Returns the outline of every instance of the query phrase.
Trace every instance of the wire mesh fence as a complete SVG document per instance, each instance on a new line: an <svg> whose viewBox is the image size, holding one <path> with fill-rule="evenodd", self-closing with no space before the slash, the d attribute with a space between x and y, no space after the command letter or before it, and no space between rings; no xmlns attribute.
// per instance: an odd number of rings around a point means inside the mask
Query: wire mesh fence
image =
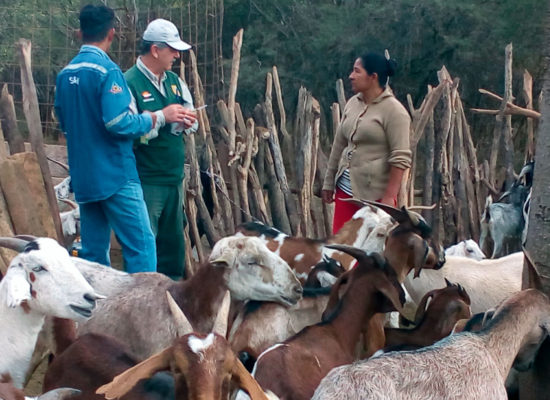
<svg viewBox="0 0 550 400"><path fill-rule="evenodd" d="M77 34L80 4L71 0L51 2L36 0L19 1L8 4L0 2L0 83L8 85L8 90L14 97L19 129L25 136L27 130L23 115L19 61L14 44L21 38L30 39L33 45L32 56L32 69L38 96L42 125L46 141L53 143L63 140L54 115L55 82L57 74L77 53L81 44ZM150 21L156 18L165 18L175 23L179 30L183 40L192 45L197 57L198 68L206 95L206 101L210 103L215 99L223 96L223 74L221 48L222 37L221 32L223 17L223 0L192 0L171 2L170 7L154 6L145 8L137 6L135 0L130 8L125 1L122 7L116 1L104 2L116 10L116 36L109 54L113 60L119 64L124 72L133 65L139 52L141 35ZM181 65L188 66L188 53L183 52L182 63L174 63L174 72L180 73Z"/></svg>

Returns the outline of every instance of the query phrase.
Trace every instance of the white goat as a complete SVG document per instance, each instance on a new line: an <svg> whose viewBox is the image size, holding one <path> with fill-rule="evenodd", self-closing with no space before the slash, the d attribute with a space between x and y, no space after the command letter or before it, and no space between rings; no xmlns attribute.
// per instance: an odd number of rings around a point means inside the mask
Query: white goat
<svg viewBox="0 0 550 400"><path fill-rule="evenodd" d="M391 352L375 358L335 368L323 379L311 400L335 399L422 400L475 400L479 399L506 400L507 396L504 383L512 364L516 367L525 368L531 364L550 327L550 302L544 294L534 289L529 289L516 294L503 303L496 311L492 321L480 333L464 332L452 335L429 347L417 351Z"/></svg>
<svg viewBox="0 0 550 400"><path fill-rule="evenodd" d="M497 259L489 259L477 261L470 258L449 256L441 269L437 270L423 270L421 276L413 279L410 273L404 283L406 290L417 305L426 292L445 286L445 278L452 282L462 285L470 296L472 313L479 313L495 307L514 293L521 290L524 254L519 252Z"/></svg>
<svg viewBox="0 0 550 400"><path fill-rule="evenodd" d="M469 240L464 240L456 244L445 249L445 256L458 256L475 259L476 260L481 260L487 258L477 243L471 239L467 239Z"/></svg>
<svg viewBox="0 0 550 400"><path fill-rule="evenodd" d="M165 290L169 290L190 320L199 332L210 332L213 322L213 318L226 290L230 290L232 299L236 301L256 300L265 301L275 301L288 305L295 304L301 297L302 289L296 277L286 262L269 250L261 240L255 237L230 237L221 239L213 248L210 258L210 263L199 269L195 275L186 281L174 282L163 277L156 280L146 278L122 292L112 296L101 302L90 320L79 326L79 334L93 332L111 335L126 343L137 357L144 358L170 345L176 336L175 327L170 322L170 312L163 299ZM114 324L112 320L123 320L124 324Z"/></svg>
<svg viewBox="0 0 550 400"><path fill-rule="evenodd" d="M47 238L41 238L31 242L19 242L20 246L26 245L21 253L16 256L11 262L6 275L0 282L0 324L2 331L0 338L0 348L2 352L0 359L0 375L9 373L17 389L22 387L38 335L43 325L45 316L51 316L79 320L84 320L91 315L97 299L101 298L75 268L67 251L54 240ZM13 248L18 243L12 238L2 238L2 244Z"/></svg>

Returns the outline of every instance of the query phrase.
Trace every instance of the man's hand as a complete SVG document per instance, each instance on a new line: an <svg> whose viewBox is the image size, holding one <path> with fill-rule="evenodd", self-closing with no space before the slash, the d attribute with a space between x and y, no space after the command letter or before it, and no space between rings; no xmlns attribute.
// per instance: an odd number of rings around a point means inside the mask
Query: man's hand
<svg viewBox="0 0 550 400"><path fill-rule="evenodd" d="M179 122L183 123L186 117L187 110L182 105L178 104L173 104L161 109L165 117L165 122L168 123Z"/></svg>
<svg viewBox="0 0 550 400"><path fill-rule="evenodd" d="M197 119L197 115L195 110L192 110L184 107L185 115L183 122L183 124L185 129L191 128L196 121Z"/></svg>
<svg viewBox="0 0 550 400"><path fill-rule="evenodd" d="M331 190L324 190L324 188L321 192L321 197L323 202L329 204L333 202L333 200L334 192Z"/></svg>

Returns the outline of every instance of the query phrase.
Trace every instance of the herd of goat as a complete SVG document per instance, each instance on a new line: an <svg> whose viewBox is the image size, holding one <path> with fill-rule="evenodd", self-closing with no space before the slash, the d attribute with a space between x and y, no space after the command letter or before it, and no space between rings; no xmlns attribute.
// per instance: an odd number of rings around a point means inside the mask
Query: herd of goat
<svg viewBox="0 0 550 400"><path fill-rule="evenodd" d="M126 400L199 399L509 399L517 395L516 372L530 367L550 327L550 300L536 288L521 290L524 255L518 252L503 256L510 247L497 241L510 238L498 227L510 212L499 212L487 205L483 240L492 237L495 258L487 259L474 240L465 241L445 250L431 238L431 229L422 217L411 210L369 202L334 236L324 241L293 237L255 222L241 225L235 234L216 243L207 262L190 279L175 282L158 273L129 274L69 255L65 248L53 239L29 237L0 238L0 245L19 251L0 282L0 400L24 400L22 389L41 358L37 348L46 349L50 356L40 399L122 399ZM519 183L509 192L510 205L517 207L515 196Z"/></svg>

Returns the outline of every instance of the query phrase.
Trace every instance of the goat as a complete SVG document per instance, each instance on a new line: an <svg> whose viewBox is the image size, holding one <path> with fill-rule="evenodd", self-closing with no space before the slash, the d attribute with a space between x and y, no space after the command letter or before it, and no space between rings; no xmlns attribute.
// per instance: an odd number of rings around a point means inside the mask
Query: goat
<svg viewBox="0 0 550 400"><path fill-rule="evenodd" d="M97 390L97 394L103 394L108 399L120 398L129 392L141 379L150 377L155 372L169 370L176 376L177 384L176 399L197 400L202 399L217 400L228 399L231 380L249 394L253 400L269 400L258 384L249 374L230 348L225 338L227 330L227 322L229 307L229 294L225 296L216 319L213 332L206 334L195 333L185 315L168 293L170 308L176 321L178 332L180 336L172 345L114 378L112 382L102 386Z"/></svg>
<svg viewBox="0 0 550 400"><path fill-rule="evenodd" d="M0 238L0 245L21 251L11 262L5 277L0 282L0 325L3 329L0 338L0 346L2 353L0 360L0 374L10 374L16 388L22 387L31 359L38 335L43 325L45 316L54 316L82 321L91 315L97 299L101 298L74 267L68 253L54 239L42 238L29 242L12 238Z"/></svg>
<svg viewBox="0 0 550 400"><path fill-rule="evenodd" d="M79 237L80 233L80 212L79 205L71 200L62 198L58 200L69 205L71 209L67 211L60 212L60 217L64 239L64 244L66 248L69 248L77 237Z"/></svg>
<svg viewBox="0 0 550 400"><path fill-rule="evenodd" d="M464 240L446 249L445 250L445 256L459 256L478 260L485 259L486 257L482 250L474 240L468 239L469 240Z"/></svg>
<svg viewBox="0 0 550 400"><path fill-rule="evenodd" d="M308 289L310 293L316 293L320 292L313 289L319 289L323 288L328 289L327 294L330 292L330 288L335 283L337 279L345 270L339 262L332 258L325 255L323 255L322 261L317 264L309 273L305 282L303 285L304 291L304 296L307 292Z"/></svg>
<svg viewBox="0 0 550 400"><path fill-rule="evenodd" d="M71 191L71 177L69 176L64 179L58 184L54 186L54 190L56 195L57 200L67 199L69 198Z"/></svg>
<svg viewBox="0 0 550 400"><path fill-rule="evenodd" d="M542 342L547 337L550 326L550 302L544 294L535 289L529 289L515 294L499 306L487 327L478 332L464 332L451 335L431 346L416 351L387 353L378 357L333 369L321 382L314 394L312 400L333 399L381 399L471 400L484 399L507 400L504 382L513 363L516 368L525 368L529 366Z"/></svg>
<svg viewBox="0 0 550 400"><path fill-rule="evenodd" d="M270 390L283 399L310 399L315 389L323 377L334 367L350 363L354 360L355 347L365 323L376 313L400 310L405 300L404 292L397 279L397 274L378 253L365 254L362 250L343 245L334 245L329 247L346 252L358 260L358 265L340 277L332 289L330 297L334 300L334 307L328 307L324 314L324 321L316 325L307 327L296 335L262 353L259 357L254 368L253 375L264 390Z"/></svg>
<svg viewBox="0 0 550 400"><path fill-rule="evenodd" d="M487 197L484 211L480 223L481 232L480 239L480 245L483 250L487 250L491 241L493 244L493 250L491 258L497 258L515 252L520 251L522 242L526 235L524 209L531 190L534 162L529 162L522 169L518 177L507 191L499 198L497 203L493 203L490 196ZM508 203L501 202L507 197Z"/></svg>
<svg viewBox="0 0 550 400"><path fill-rule="evenodd" d="M132 355L126 345L118 340L106 335L92 333L76 337L76 328L72 321L57 319L54 322L56 334L56 353L49 365L44 377L43 386L44 391L69 385L80 390L80 394L75 396L73 400L100 400L105 398L94 393L98 387L111 381L114 377L137 364L139 360ZM170 400L174 398L174 381L171 375L164 373L155 374L151 379L142 381L132 389L124 399L131 400Z"/></svg>
<svg viewBox="0 0 550 400"><path fill-rule="evenodd" d="M321 315L328 301L327 296L318 296L314 298L305 298L296 305L291 307L283 307L273 304L264 304L253 309L247 308L240 312L231 329L229 340L233 348L244 360L258 357L260 353L274 344L282 341L295 334L305 327L321 321ZM425 222L418 218L417 214L412 213L405 209L400 210L392 207L381 205L399 224L387 235L384 255L398 274L400 282L404 280L408 272L415 268L415 274L419 274L421 268L440 268L443 262L441 258L444 254L431 247L421 235L428 232ZM375 342L369 345L371 351L384 346L383 323L377 329L380 338ZM374 251L382 252L383 248L380 244ZM371 328L371 333L376 328Z"/></svg>
<svg viewBox="0 0 550 400"><path fill-rule="evenodd" d="M417 309L415 320L415 328L411 329L405 329L385 328L385 334L386 342L384 351L387 352L387 346L391 350L396 346L406 346L423 347L428 346L449 335L458 320L470 318L471 314L470 307L470 299L466 291L460 285L456 285L446 280L446 287L428 292L422 299Z"/></svg>
<svg viewBox="0 0 550 400"><path fill-rule="evenodd" d="M414 279L409 275L403 284L414 302L418 303L426 292L442 287L445 283L445 278L464 287L470 296L472 313L479 313L495 307L512 294L521 290L523 263L524 258L523 253L519 252L494 260L484 260L478 261L461 257L448 256L446 262L440 270L425 270L421 277Z"/></svg>
<svg viewBox="0 0 550 400"><path fill-rule="evenodd" d="M489 237L493 243L493 249L491 258L497 258L521 250L521 240L524 223L522 209L522 205L511 204L507 203L493 203L490 196L488 196L480 224L481 226L480 245L483 250L488 249Z"/></svg>
<svg viewBox="0 0 550 400"><path fill-rule="evenodd" d="M248 222L237 227L236 233L248 236L258 236L265 241L268 248L284 259L295 272L299 279L304 283L311 269L322 260L324 256L328 256L339 262L345 270L350 269L356 260L347 254L324 248L324 244L346 244L368 251L373 251L383 245L387 231L393 224L390 217L384 212L377 208L366 205L355 213L351 220L347 222L337 234L325 240L317 240L299 237L291 237L276 229L257 222ZM376 232L372 231L377 228Z"/></svg>
<svg viewBox="0 0 550 400"><path fill-rule="evenodd" d="M79 334L94 332L107 334L127 343L134 354L142 360L170 345L175 337L175 329L172 322L167 322L170 311L159 294L168 289L199 332L211 332L213 319L226 290L230 290L235 306L247 300L274 301L287 305L295 304L301 297L302 293L301 285L287 264L279 257L268 250L260 239L253 237L226 237L217 242L212 251L209 263L198 270L194 276L185 281L175 282L163 279L155 285L137 283L122 293L111 296L99 304L90 320L79 326ZM114 318L124 320L125 324L112 324ZM156 326L155 330L151 333L150 326Z"/></svg>
<svg viewBox="0 0 550 400"><path fill-rule="evenodd" d="M26 397L22 390L14 387L10 375L2 375L0 378L0 399L5 400L62 400L67 398L71 398L80 391L70 388L62 388L51 391L35 397Z"/></svg>

